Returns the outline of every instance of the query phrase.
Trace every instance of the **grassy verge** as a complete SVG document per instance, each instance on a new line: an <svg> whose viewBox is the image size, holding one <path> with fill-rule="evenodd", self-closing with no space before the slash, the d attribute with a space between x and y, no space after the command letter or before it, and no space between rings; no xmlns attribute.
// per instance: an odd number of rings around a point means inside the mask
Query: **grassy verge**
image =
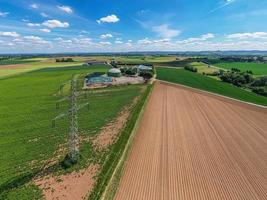
<svg viewBox="0 0 267 200"><path fill-rule="evenodd" d="M184 85L199 89L204 90L222 95L236 99L244 101L261 105L267 106L267 98L248 91L246 91L230 84L219 81L205 76L180 69L179 70L175 69L165 68L157 68L157 79L167 81Z"/></svg>
<svg viewBox="0 0 267 200"><path fill-rule="evenodd" d="M101 199L106 200L112 200L114 197L118 188L121 177L123 173L123 171L125 164L125 160L126 160L131 149L133 140L140 122L140 121L142 118L144 111L144 109L148 101L150 95L153 89L153 85L151 85L149 89L148 87L148 93L143 97L145 97L144 102L140 111L140 112L133 129L131 133L122 155L110 180L103 194Z"/></svg>
<svg viewBox="0 0 267 200"><path fill-rule="evenodd" d="M123 154L129 139L130 138L135 126L141 111L146 100L151 91L152 85L149 85L144 93L143 93L141 98L132 110L129 120L127 122L125 127L121 133L119 138L118 139L110 148L110 153L105 162L98 177L97 182L92 192L89 197L89 199L100 199L107 186L120 159ZM112 181L114 181L111 187L117 184L118 180L121 169L119 169L115 179ZM110 196L114 195L115 192L115 188L111 188L110 195Z"/></svg>

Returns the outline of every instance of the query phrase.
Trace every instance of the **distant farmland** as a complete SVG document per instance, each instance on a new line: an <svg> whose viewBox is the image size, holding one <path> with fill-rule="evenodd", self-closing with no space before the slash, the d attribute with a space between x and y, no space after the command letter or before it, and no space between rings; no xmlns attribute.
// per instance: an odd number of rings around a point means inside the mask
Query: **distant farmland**
<svg viewBox="0 0 267 200"><path fill-rule="evenodd" d="M231 70L231 68L237 68L241 70L241 71L245 71L250 70L252 71L254 75L267 75L267 64L261 63L255 63L235 62L220 62L220 63L213 64L219 68L228 69L226 70Z"/></svg>
<svg viewBox="0 0 267 200"><path fill-rule="evenodd" d="M4 77L10 76L35 70L41 69L49 67L59 67L74 66L78 66L82 64L82 62L81 61L66 63L62 62L64 63L58 62L60 63L55 62L55 59L42 58L36 59L30 59L14 60L16 59L10 60L6 60L0 61L0 79Z"/></svg>
<svg viewBox="0 0 267 200"><path fill-rule="evenodd" d="M237 87L208 77L198 74L187 71L183 69L174 69L161 67L157 67L157 78L161 80L167 81L184 85L199 89L204 90L233 98L245 101L262 105L267 106L267 98L245 90L241 89Z"/></svg>

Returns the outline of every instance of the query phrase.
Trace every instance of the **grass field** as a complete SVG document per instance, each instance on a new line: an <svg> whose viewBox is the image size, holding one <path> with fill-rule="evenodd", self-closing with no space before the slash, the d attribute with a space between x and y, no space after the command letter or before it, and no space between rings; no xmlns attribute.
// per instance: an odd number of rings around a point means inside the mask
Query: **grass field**
<svg viewBox="0 0 267 200"><path fill-rule="evenodd" d="M192 62L194 63L190 63L189 65L198 69L198 73L203 74L201 73L211 74L211 73L219 71L217 68L212 67L208 67L208 65L200 62Z"/></svg>
<svg viewBox="0 0 267 200"><path fill-rule="evenodd" d="M215 93L233 98L261 105L267 106L267 98L262 96L257 95L251 92L249 92L229 84L195 73L190 72L182 69L158 68L157 68L157 79L167 81L184 85Z"/></svg>
<svg viewBox="0 0 267 200"><path fill-rule="evenodd" d="M241 71L245 71L250 70L252 71L254 75L267 75L267 64L259 63L253 63L235 62L223 62L219 63L213 64L217 67L229 70L232 68L237 68L241 70Z"/></svg>
<svg viewBox="0 0 267 200"><path fill-rule="evenodd" d="M3 65L8 65L23 64L35 62L37 62L40 60L15 60L11 59L13 60L1 60L0 62L0 66Z"/></svg>
<svg viewBox="0 0 267 200"><path fill-rule="evenodd" d="M89 68L78 66L72 67L48 68L30 72L19 75L1 79L0 82L0 93L2 94L0 100L0 165L0 199L30 199L39 198L40 193L34 185L26 184L53 156L56 150L65 149L60 145L65 144L68 137L68 119L64 119L57 122L55 128L52 128L51 121L55 116L67 110L68 106L67 102L62 104L58 110L55 109L55 102L63 97L58 94L59 86L69 80L73 74L78 74L99 71L106 71L108 66L91 67ZM79 113L79 130L81 135L90 136L97 134L101 128L115 118L124 106L130 103L132 99L140 94L141 86L136 84L135 86L118 87L106 89L98 93L89 93L87 97L79 99L79 103L90 102L90 109L82 109ZM96 160L92 152L90 143L85 143L81 148L83 158L79 167L84 167L91 160Z"/></svg>

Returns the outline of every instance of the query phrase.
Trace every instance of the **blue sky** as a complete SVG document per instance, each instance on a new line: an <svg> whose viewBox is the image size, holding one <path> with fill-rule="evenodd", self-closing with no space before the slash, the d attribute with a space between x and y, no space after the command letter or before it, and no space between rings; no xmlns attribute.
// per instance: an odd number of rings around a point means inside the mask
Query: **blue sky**
<svg viewBox="0 0 267 200"><path fill-rule="evenodd" d="M171 0L167 1L159 0L59 0L32 0L28 1L18 0L0 0L0 53L44 53L67 52L90 52L143 51L189 51L212 50L267 50L267 28L266 24L267 14L267 0L207 0L203 1L195 0Z"/></svg>

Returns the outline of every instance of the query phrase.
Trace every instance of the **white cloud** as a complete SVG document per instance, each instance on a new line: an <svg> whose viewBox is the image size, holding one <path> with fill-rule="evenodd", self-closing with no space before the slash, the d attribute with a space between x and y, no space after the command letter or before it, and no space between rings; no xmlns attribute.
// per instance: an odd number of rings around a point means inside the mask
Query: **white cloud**
<svg viewBox="0 0 267 200"><path fill-rule="evenodd" d="M1 12L0 10L0 17L5 17L10 13L8 12Z"/></svg>
<svg viewBox="0 0 267 200"><path fill-rule="evenodd" d="M20 42L24 41L20 38L17 38L13 39L13 42Z"/></svg>
<svg viewBox="0 0 267 200"><path fill-rule="evenodd" d="M69 23L67 22L62 22L58 20L54 20L56 19L52 20L48 20L42 23L43 25L48 27L51 28L65 28L69 27Z"/></svg>
<svg viewBox="0 0 267 200"><path fill-rule="evenodd" d="M166 38L167 39L154 40L153 43L166 43L170 41L170 39Z"/></svg>
<svg viewBox="0 0 267 200"><path fill-rule="evenodd" d="M27 19L22 19L23 22L29 22L29 20Z"/></svg>
<svg viewBox="0 0 267 200"><path fill-rule="evenodd" d="M111 15L109 15L105 17L103 17L98 20L97 19L97 23L101 24L102 23L115 23L121 20L115 15L113 14Z"/></svg>
<svg viewBox="0 0 267 200"><path fill-rule="evenodd" d="M45 18L48 18L49 16L49 15L43 12L41 12L40 15Z"/></svg>
<svg viewBox="0 0 267 200"><path fill-rule="evenodd" d="M88 34L89 32L85 30L82 30L81 33L84 34Z"/></svg>
<svg viewBox="0 0 267 200"><path fill-rule="evenodd" d="M266 39L267 37L267 32L255 32L251 33L238 33L227 35L226 38L231 39Z"/></svg>
<svg viewBox="0 0 267 200"><path fill-rule="evenodd" d="M145 39L139 40L136 42L141 45L145 45L152 44L152 40L151 42L148 38L143 38Z"/></svg>
<svg viewBox="0 0 267 200"><path fill-rule="evenodd" d="M215 37L214 34L210 33L209 33L202 35L198 37L193 38L189 38L185 40L179 42L182 43L189 43L196 42L205 41L209 39L211 39Z"/></svg>
<svg viewBox="0 0 267 200"><path fill-rule="evenodd" d="M30 7L34 9L38 9L39 7L39 5L35 3L31 4Z"/></svg>
<svg viewBox="0 0 267 200"><path fill-rule="evenodd" d="M74 38L73 40L76 44L87 45L92 43L91 40L93 39L89 38Z"/></svg>
<svg viewBox="0 0 267 200"><path fill-rule="evenodd" d="M111 43L109 42L99 42L99 44L104 45L111 45Z"/></svg>
<svg viewBox="0 0 267 200"><path fill-rule="evenodd" d="M157 33L160 37L166 38L170 38L178 36L181 32L182 31L174 29L168 28L170 27L166 24L162 24L162 25L152 27L152 30Z"/></svg>
<svg viewBox="0 0 267 200"><path fill-rule="evenodd" d="M154 40L150 40L147 38L140 40L137 41L138 44L143 45L158 44L162 44L170 42L170 39L166 38L167 39Z"/></svg>
<svg viewBox="0 0 267 200"><path fill-rule="evenodd" d="M0 36L13 37L19 37L20 35L18 33L14 32L4 32L0 31Z"/></svg>
<svg viewBox="0 0 267 200"><path fill-rule="evenodd" d="M73 43L73 41L71 40L63 40L60 42L67 43Z"/></svg>
<svg viewBox="0 0 267 200"><path fill-rule="evenodd" d="M64 12L69 13L67 14L72 14L73 12L72 8L71 7L62 5L63 6L57 6L58 8L59 9Z"/></svg>
<svg viewBox="0 0 267 200"><path fill-rule="evenodd" d="M123 42L119 40L116 40L115 43L118 44L123 44Z"/></svg>
<svg viewBox="0 0 267 200"><path fill-rule="evenodd" d="M48 44L51 43L47 41L42 38L41 38L37 36L24 36L24 38L27 42L31 42L33 44Z"/></svg>
<svg viewBox="0 0 267 200"><path fill-rule="evenodd" d="M62 39L64 38L59 37L57 38L54 39L54 40L59 42L62 43L72 43L72 40Z"/></svg>
<svg viewBox="0 0 267 200"><path fill-rule="evenodd" d="M41 40L41 38L37 36L24 36L25 39L34 40Z"/></svg>
<svg viewBox="0 0 267 200"><path fill-rule="evenodd" d="M32 27L40 27L40 24L38 23L27 23L27 26Z"/></svg>
<svg viewBox="0 0 267 200"><path fill-rule="evenodd" d="M50 33L52 31L49 29L43 28L45 29L38 29L41 31L46 33Z"/></svg>
<svg viewBox="0 0 267 200"><path fill-rule="evenodd" d="M114 36L111 34L103 34L99 36L101 37L99 38L103 39L112 38Z"/></svg>

